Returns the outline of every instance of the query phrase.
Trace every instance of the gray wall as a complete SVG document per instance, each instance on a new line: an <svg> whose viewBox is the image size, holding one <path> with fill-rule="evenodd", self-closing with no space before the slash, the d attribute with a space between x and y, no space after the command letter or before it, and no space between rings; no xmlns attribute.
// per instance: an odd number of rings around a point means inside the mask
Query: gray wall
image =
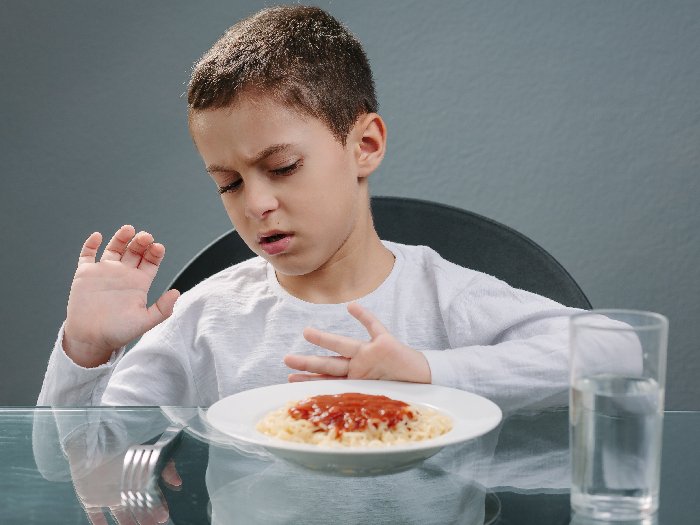
<svg viewBox="0 0 700 525"><path fill-rule="evenodd" d="M699 299L700 219L696 203L700 195L700 2L594 1L420 2L364 0L320 3L347 24L363 41L374 67L382 113L390 128L388 158L373 178L373 193L425 198L470 209L517 228L545 247L571 271L596 307L625 307L663 312L671 319L667 406L676 409L700 409ZM183 93L191 65L232 22L263 7L265 2L72 2L5 0L0 5L0 71L2 187L0 191L2 292L0 404L34 404L49 352L62 319L77 254L85 237L95 229L109 234L125 222L147 229L169 248L154 289L160 292L195 252L231 227L187 133Z"/></svg>

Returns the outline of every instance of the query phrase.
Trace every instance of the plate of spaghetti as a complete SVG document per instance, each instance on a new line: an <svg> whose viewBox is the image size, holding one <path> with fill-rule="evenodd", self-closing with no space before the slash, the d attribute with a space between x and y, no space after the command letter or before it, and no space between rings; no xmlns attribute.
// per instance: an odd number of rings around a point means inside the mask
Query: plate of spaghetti
<svg viewBox="0 0 700 525"><path fill-rule="evenodd" d="M212 427L238 441L263 447L276 456L312 469L333 471L353 475L363 475L402 470L439 452L443 447L464 442L482 435L496 427L502 418L501 411L495 403L473 393L441 386L387 381L353 380L327 380L274 385L245 391L222 399L207 409L207 420Z"/></svg>

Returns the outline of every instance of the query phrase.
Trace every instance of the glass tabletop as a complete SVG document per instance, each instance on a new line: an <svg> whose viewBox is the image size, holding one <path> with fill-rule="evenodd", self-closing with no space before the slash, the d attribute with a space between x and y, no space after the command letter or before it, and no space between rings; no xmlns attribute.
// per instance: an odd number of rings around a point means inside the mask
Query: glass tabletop
<svg viewBox="0 0 700 525"><path fill-rule="evenodd" d="M568 446L568 413L566 409L512 415L490 433L463 444L446 447L433 456L399 471L357 476L331 470L317 471L277 457L264 449L235 442L209 427L203 409L175 407L39 408L0 408L0 523L46 524L67 523L204 523L299 523L542 524L570 524ZM656 524L692 524L700 513L700 461L694 445L700 433L700 412L669 412L665 413L661 485L661 506ZM184 429L154 470L150 491L138 508L122 498L124 458L130 446L153 443L169 428Z"/></svg>

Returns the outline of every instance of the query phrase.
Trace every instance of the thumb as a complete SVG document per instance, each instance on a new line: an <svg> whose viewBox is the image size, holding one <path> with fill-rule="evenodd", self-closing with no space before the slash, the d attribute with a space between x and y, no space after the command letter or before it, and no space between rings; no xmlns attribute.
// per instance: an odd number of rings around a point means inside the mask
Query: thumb
<svg viewBox="0 0 700 525"><path fill-rule="evenodd" d="M149 330L169 317L172 313L175 304L180 295L180 291L173 289L167 291L152 305L147 309L148 317L146 330Z"/></svg>

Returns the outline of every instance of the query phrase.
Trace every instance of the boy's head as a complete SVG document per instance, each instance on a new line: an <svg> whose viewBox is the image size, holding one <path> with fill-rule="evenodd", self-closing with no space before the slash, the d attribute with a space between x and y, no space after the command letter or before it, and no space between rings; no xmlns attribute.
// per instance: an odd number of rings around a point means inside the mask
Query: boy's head
<svg viewBox="0 0 700 525"><path fill-rule="evenodd" d="M297 6L284 6L266 9L232 26L194 66L188 90L189 111L220 108L232 105L241 94L247 91L263 93L292 108L323 121L342 145L359 115L378 111L373 79L368 59L359 41L333 17L317 7Z"/></svg>
<svg viewBox="0 0 700 525"><path fill-rule="evenodd" d="M194 67L188 95L190 132L210 175L218 187L224 206L237 232L255 253L272 262L279 276L306 276L339 260L348 261L348 252L358 253L376 237L371 219L367 178L377 167L385 154L386 128L378 114L369 64L359 42L332 17L318 8L291 6L265 10L233 26Z"/></svg>

